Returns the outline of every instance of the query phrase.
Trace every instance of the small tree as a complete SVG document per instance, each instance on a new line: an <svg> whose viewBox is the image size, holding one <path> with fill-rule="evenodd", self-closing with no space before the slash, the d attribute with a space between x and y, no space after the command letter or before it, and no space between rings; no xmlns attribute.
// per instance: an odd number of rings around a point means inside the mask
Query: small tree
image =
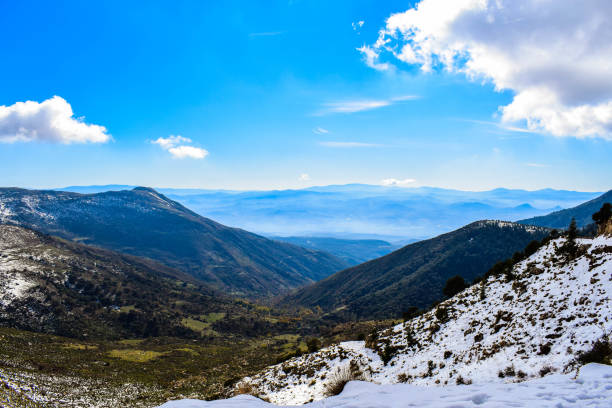
<svg viewBox="0 0 612 408"><path fill-rule="evenodd" d="M462 276L457 275L448 279L444 288L443 289L443 294L449 298L454 296L465 289L467 286L465 281Z"/></svg>
<svg viewBox="0 0 612 408"><path fill-rule="evenodd" d="M576 221L573 217L568 228L567 236L568 242L575 244L576 239L578 235L578 231Z"/></svg>
<svg viewBox="0 0 612 408"><path fill-rule="evenodd" d="M608 203L605 203L598 212L594 213L592 216L593 221L600 227L606 224L612 217L612 204Z"/></svg>
<svg viewBox="0 0 612 408"><path fill-rule="evenodd" d="M572 257L576 254L577 248L576 239L578 235L578 231L575 218L572 218L569 226L567 232L567 240L563 248L565 253Z"/></svg>

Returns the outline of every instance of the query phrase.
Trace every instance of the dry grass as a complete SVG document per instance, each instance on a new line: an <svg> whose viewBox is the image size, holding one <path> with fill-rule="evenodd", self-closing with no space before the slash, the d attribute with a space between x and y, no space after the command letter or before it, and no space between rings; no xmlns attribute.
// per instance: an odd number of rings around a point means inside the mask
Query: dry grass
<svg viewBox="0 0 612 408"><path fill-rule="evenodd" d="M339 395L344 389L347 383L351 381L364 380L363 376L360 372L353 370L348 366L344 366L337 369L337 370L330 374L329 379L325 387L325 396L329 397L332 396Z"/></svg>

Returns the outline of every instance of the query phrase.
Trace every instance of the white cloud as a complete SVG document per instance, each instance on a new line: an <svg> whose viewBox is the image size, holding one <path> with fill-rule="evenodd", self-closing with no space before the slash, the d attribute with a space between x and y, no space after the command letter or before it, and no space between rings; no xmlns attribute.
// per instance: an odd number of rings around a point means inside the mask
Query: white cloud
<svg viewBox="0 0 612 408"><path fill-rule="evenodd" d="M354 31L358 31L361 27L362 28L365 22L363 21L359 21L351 23L352 27Z"/></svg>
<svg viewBox="0 0 612 408"><path fill-rule="evenodd" d="M382 180L381 183L384 186L394 186L401 187L405 186L410 185L416 182L416 180L411 178L403 179L388 178Z"/></svg>
<svg viewBox="0 0 612 408"><path fill-rule="evenodd" d="M550 166L546 164L536 163L527 163L525 164L529 167L542 168L550 167Z"/></svg>
<svg viewBox="0 0 612 408"><path fill-rule="evenodd" d="M407 63L419 65L425 72L441 67L451 72L463 73L469 78L491 81L498 90L511 90L516 94L509 105L500 107L502 123L523 122L528 130L545 132L557 136L600 137L612 140L612 42L612 29L609 22L612 11L612 3L608 0L585 0L580 2L555 0L421 0L414 8L390 16L376 43L371 46L371 62L364 52L368 65L378 64L378 55L384 51Z"/></svg>
<svg viewBox="0 0 612 408"><path fill-rule="evenodd" d="M328 103L324 105L324 110L318 114L341 113L353 113L375 109L389 106L399 102L416 99L419 97L412 95L405 95L388 99L366 100L365 99L359 100L350 100Z"/></svg>
<svg viewBox="0 0 612 408"><path fill-rule="evenodd" d="M313 129L313 133L320 135L324 134L328 134L329 132L329 130L320 127L316 127L318 128Z"/></svg>
<svg viewBox="0 0 612 408"><path fill-rule="evenodd" d="M304 173L300 175L299 178L300 181L310 181L311 179L310 175L306 173Z"/></svg>
<svg viewBox="0 0 612 408"><path fill-rule="evenodd" d="M324 142L319 142L319 145L327 147L338 148L349 148L370 147L381 147L382 145L370 143L354 142L349 142L327 141L322 141Z"/></svg>
<svg viewBox="0 0 612 408"><path fill-rule="evenodd" d="M186 158L201 159L205 158L209 153L206 149L185 145L185 143L192 143L191 139L178 135L171 135L166 138L160 137L150 143L156 144L171 154L173 158L182 159Z"/></svg>
<svg viewBox="0 0 612 408"><path fill-rule="evenodd" d="M208 154L208 151L204 149L196 147L181 145L183 146L172 147L168 149L169 153L175 158L180 159L186 158L201 159L205 158Z"/></svg>
<svg viewBox="0 0 612 408"><path fill-rule="evenodd" d="M85 123L82 117L74 117L71 105L65 100L57 95L40 103L34 101L18 102L9 106L0 105L0 142L8 143L41 141L46 142L69 144L76 143L103 143L109 141L111 137L104 126Z"/></svg>
<svg viewBox="0 0 612 408"><path fill-rule="evenodd" d="M156 140L151 142L151 143L160 145L163 149L167 150L179 144L184 143L191 143L192 141L191 139L178 135L171 135L166 138L160 137Z"/></svg>

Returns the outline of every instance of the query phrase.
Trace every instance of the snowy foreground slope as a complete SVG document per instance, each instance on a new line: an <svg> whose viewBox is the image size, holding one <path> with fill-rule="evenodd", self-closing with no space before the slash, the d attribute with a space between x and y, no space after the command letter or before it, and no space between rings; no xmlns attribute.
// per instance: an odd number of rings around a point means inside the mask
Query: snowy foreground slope
<svg viewBox="0 0 612 408"><path fill-rule="evenodd" d="M610 408L612 399L612 366L590 364L581 368L577 379L568 374L556 374L519 383L505 384L478 384L457 386L431 387L404 384L382 385L364 382L350 382L340 395L305 405L310 408L368 408L405 407L436 408L505 407L528 408L549 408L553 407L576 408ZM252 396L242 395L231 399L208 402L193 400L172 401L165 404L159 408L265 408L274 406Z"/></svg>
<svg viewBox="0 0 612 408"><path fill-rule="evenodd" d="M330 384L339 376L365 380L370 383L352 384L334 406L363 406L341 402L342 398L367 393L377 400L394 400L396 389L399 398L406 398L407 407L413 402L407 396L414 395L414 406L430 406L421 398L448 398L449 402L457 398L474 398L473 403L478 404L480 394L499 393L500 398L525 398L525 406L535 406L528 401L564 392L565 406L591 391L581 389L585 383L571 380L578 370L577 355L592 348L593 343L612 331L612 238L601 236L594 239L580 239L577 258L570 260L560 249L565 242L562 238L551 241L530 257L514 266L511 273L492 276L444 302L425 314L370 337L366 342L346 342L272 366L254 377L243 379L236 387L280 405L296 405L323 399ZM606 383L602 391L608 398L607 405L593 406L610 406L611 368L590 368L586 372L594 378L593 388ZM220 406L256 406L261 403L251 399L235 399ZM407 383L396 388L369 384ZM581 402L570 406L589 406ZM527 385L509 384L522 382Z"/></svg>

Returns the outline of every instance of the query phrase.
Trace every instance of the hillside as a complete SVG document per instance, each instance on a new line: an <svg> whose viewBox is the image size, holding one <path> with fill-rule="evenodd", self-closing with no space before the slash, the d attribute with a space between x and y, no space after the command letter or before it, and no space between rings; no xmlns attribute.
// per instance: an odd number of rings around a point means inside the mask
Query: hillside
<svg viewBox="0 0 612 408"><path fill-rule="evenodd" d="M401 245L392 244L384 240L364 239L343 239L328 237L272 237L276 240L286 242L306 248L323 251L331 254L343 260L351 266L357 265L382 256L386 255L394 250L398 249Z"/></svg>
<svg viewBox="0 0 612 408"><path fill-rule="evenodd" d="M517 223L560 229L566 229L570 223L572 218L576 219L578 227L583 227L589 224L593 223L592 214L598 211L604 203L612 203L612 189L606 193L600 196L575 207L553 212L547 215L530 218L519 221Z"/></svg>
<svg viewBox="0 0 612 408"><path fill-rule="evenodd" d="M232 318L241 317L257 320L270 331L276 331L272 325L266 325L267 316L258 316L247 303L233 301L200 284L191 276L149 260L121 254L59 239L17 226L0 225L0 326L10 327L79 338L110 339L161 336L171 336L187 338L212 337L237 330L230 323Z"/></svg>
<svg viewBox="0 0 612 408"><path fill-rule="evenodd" d="M340 375L349 379L363 379L381 384L406 383L414 385L439 385L472 384L495 388L491 383L519 382L543 377L553 373L574 373L581 364L598 359L610 362L610 344L597 348L602 351L593 356L583 356L584 352L595 350L594 344L612 332L612 237L578 240L579 248L574 258L562 249L565 238L560 238L549 242L529 257L514 265L511 272L491 276L442 303L429 312L386 330L372 333L365 341L346 342L274 366L253 377L244 379L236 388L246 389L274 403L294 405L323 398L328 385Z"/></svg>
<svg viewBox="0 0 612 408"><path fill-rule="evenodd" d="M304 249L290 244L273 241L240 229L227 227L197 214L151 189L139 187L128 191L116 191L94 194L84 194L54 191L37 191L12 188L0 188L0 223L19 225L68 239L86 243L133 255L151 258L171 267L179 269L204 282L229 293L252 296L275 295L323 278L347 266L343 261L323 252Z"/></svg>
<svg viewBox="0 0 612 408"><path fill-rule="evenodd" d="M530 241L542 239L549 233L547 229L497 221L479 221L452 232L427 240L408 245L388 255L337 273L319 282L298 290L282 299L281 304L288 307L298 305L309 308L319 306L325 311L333 311L347 319L379 318L398 317L411 306L423 308L442 298L442 290L448 278L459 275L469 281L484 274L495 262L512 256L514 252L522 250Z"/></svg>

